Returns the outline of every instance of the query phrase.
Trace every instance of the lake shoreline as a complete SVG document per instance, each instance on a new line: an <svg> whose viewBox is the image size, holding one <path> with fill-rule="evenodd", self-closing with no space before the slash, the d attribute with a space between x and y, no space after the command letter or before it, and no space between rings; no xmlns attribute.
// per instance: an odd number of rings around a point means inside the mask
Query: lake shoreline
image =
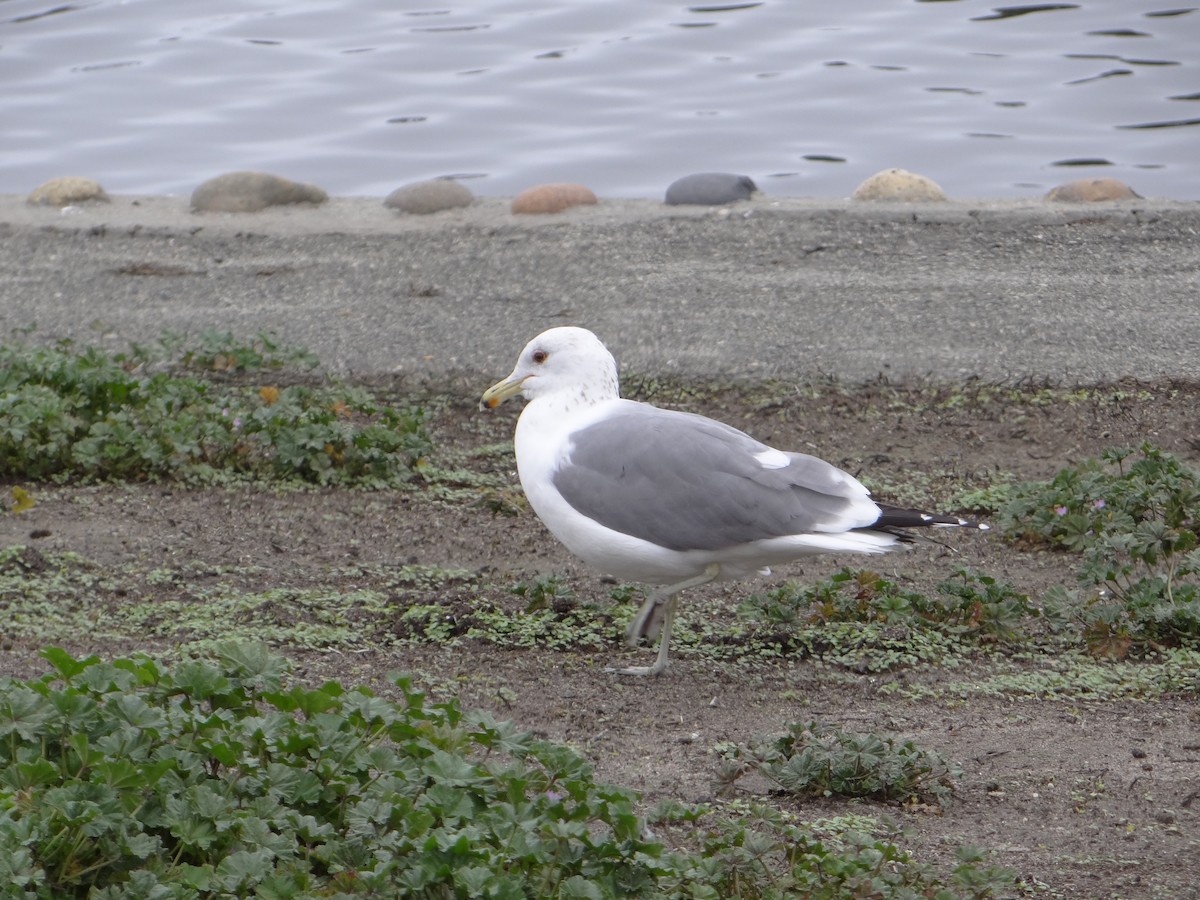
<svg viewBox="0 0 1200 900"><path fill-rule="evenodd" d="M115 348L174 332L226 329L250 336L264 330L316 352L330 371L345 375L398 375L423 381L508 372L519 348L540 330L559 324L583 324L601 335L626 370L688 378L906 378L1016 380L1032 378L1070 384L1133 379L1200 378L1200 304L1196 304L1200 203L1146 200L1086 204L993 200L915 204L766 198L719 208L667 206L652 200L605 200L556 215L514 216L504 198L482 198L467 208L423 216L398 214L374 198L335 198L324 205L280 207L249 214L192 214L186 198L115 196L110 203L59 210L32 206L12 195L0 197L0 333L30 330L34 341L69 339Z"/></svg>

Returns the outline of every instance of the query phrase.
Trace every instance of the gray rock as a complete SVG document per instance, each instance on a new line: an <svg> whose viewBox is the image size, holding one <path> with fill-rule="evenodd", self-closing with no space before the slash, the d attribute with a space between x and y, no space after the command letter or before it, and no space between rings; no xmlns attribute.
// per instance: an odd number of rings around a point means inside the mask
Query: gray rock
<svg viewBox="0 0 1200 900"><path fill-rule="evenodd" d="M444 210L469 206L474 199L471 191L460 183L447 179L436 179L408 184L393 191L384 201L384 205L402 212L413 214L430 214Z"/></svg>
<svg viewBox="0 0 1200 900"><path fill-rule="evenodd" d="M48 181L37 188L29 195L27 202L32 205L52 206L61 208L82 203L97 202L110 202L110 198L100 184L92 179L78 176L65 176Z"/></svg>
<svg viewBox="0 0 1200 900"><path fill-rule="evenodd" d="M272 206L299 203L323 204L328 198L327 192L317 186L295 182L275 175L257 172L231 172L209 179L196 188L191 197L191 207L198 212L256 212Z"/></svg>
<svg viewBox="0 0 1200 900"><path fill-rule="evenodd" d="M728 173L698 173L679 178L669 186L666 192L665 202L669 205L721 205L737 201L750 199L757 189L752 179L747 176Z"/></svg>

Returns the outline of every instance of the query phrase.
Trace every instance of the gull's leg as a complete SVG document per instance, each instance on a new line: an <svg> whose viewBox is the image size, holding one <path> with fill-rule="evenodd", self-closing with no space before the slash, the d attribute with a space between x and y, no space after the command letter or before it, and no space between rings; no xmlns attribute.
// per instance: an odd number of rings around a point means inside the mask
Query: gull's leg
<svg viewBox="0 0 1200 900"><path fill-rule="evenodd" d="M718 577L720 569L718 564L714 563L708 566L703 574L694 577L678 583L661 587L651 592L627 627L626 642L628 647L637 647L643 637L652 639L664 630L669 633L669 629L661 619L661 607L673 596L686 589L706 584Z"/></svg>
<svg viewBox="0 0 1200 900"><path fill-rule="evenodd" d="M672 588L657 588L649 594L636 614L627 627L626 643L630 648L637 647L642 638L652 639L661 633L662 625L660 612L662 604L670 599Z"/></svg>
<svg viewBox="0 0 1200 900"><path fill-rule="evenodd" d="M679 593L670 595L664 604L664 611L662 629L655 662L649 666L633 666L610 670L619 675L648 676L661 674L667 667L668 663L669 644L670 634L678 607L679 601Z"/></svg>
<svg viewBox="0 0 1200 900"><path fill-rule="evenodd" d="M632 646L636 644L647 624L660 605L665 605L657 655L654 663L647 667L629 667L611 670L617 674L643 676L661 674L667 667L671 633L678 607L680 591L706 584L718 577L720 569L718 564L714 563L708 566L703 574L673 585L654 591L643 604L627 631L627 642Z"/></svg>

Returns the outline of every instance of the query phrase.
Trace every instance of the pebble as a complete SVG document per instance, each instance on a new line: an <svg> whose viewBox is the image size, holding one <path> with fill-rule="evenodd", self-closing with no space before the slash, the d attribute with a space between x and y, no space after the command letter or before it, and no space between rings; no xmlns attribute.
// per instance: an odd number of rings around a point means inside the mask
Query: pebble
<svg viewBox="0 0 1200 900"><path fill-rule="evenodd" d="M430 214L444 210L469 206L474 198L472 192L462 184L449 179L435 179L408 184L396 189L384 200L384 205L402 212L421 215Z"/></svg>
<svg viewBox="0 0 1200 900"><path fill-rule="evenodd" d="M680 177L666 189L665 202L669 205L722 205L738 201L751 199L757 188L753 180L748 176L729 173L698 173Z"/></svg>
<svg viewBox="0 0 1200 900"><path fill-rule="evenodd" d="M1103 178L1080 179L1064 183L1052 189L1046 196L1047 200L1065 202L1093 202L1130 199L1140 199L1140 195L1118 179L1107 177Z"/></svg>
<svg viewBox="0 0 1200 900"><path fill-rule="evenodd" d="M894 201L917 202L944 201L948 198L941 188L929 178L901 169L894 168L881 171L868 178L859 185L851 196L856 201Z"/></svg>
<svg viewBox="0 0 1200 900"><path fill-rule="evenodd" d="M93 179L77 176L66 176L53 179L37 187L27 198L27 203L31 205L53 206L61 208L81 203L96 202L110 202L110 198L102 186Z"/></svg>
<svg viewBox="0 0 1200 900"><path fill-rule="evenodd" d="M242 171L222 174L204 182L196 188L191 197L191 207L198 212L257 212L272 206L299 203L323 204L328 198L327 192L314 185L301 183L267 173Z"/></svg>
<svg viewBox="0 0 1200 900"><path fill-rule="evenodd" d="M578 205L592 205L598 202L594 193L588 188L582 185L573 183L553 183L532 187L523 191L512 200L511 209L514 214L544 214L557 213Z"/></svg>

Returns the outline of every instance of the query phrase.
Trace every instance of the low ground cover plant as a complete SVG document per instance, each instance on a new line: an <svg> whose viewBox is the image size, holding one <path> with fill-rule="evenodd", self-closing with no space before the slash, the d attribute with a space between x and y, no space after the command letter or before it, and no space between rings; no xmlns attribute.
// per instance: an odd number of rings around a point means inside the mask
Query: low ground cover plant
<svg viewBox="0 0 1200 900"><path fill-rule="evenodd" d="M405 677L394 680L400 696L394 701L331 681L313 689L289 682L286 662L260 645L226 643L213 656L164 667L145 656L114 660L78 659L55 647L42 652L52 671L32 681L0 680L0 880L6 896L34 898L427 896L432 897L782 897L797 889L813 897L879 896L988 897L1013 877L978 858L963 859L945 881L885 840L854 833L824 844L800 824L719 817L711 809L679 806L655 820L700 846L669 849L635 811L635 793L594 781L590 765L569 747L538 739L451 702L433 703Z"/></svg>
<svg viewBox="0 0 1200 900"><path fill-rule="evenodd" d="M805 653L857 671L881 672L922 664L952 665L971 655L993 647L1010 648L1029 643L1043 632L1042 612L1023 592L990 576L960 567L931 594L911 590L872 571L846 569L811 586L788 581L776 588L751 595L737 607L737 615L765 640L774 640L786 654Z"/></svg>
<svg viewBox="0 0 1200 900"><path fill-rule="evenodd" d="M105 663L93 657L80 661L55 648L44 651L55 672L38 681L6 683L0 689L0 882L31 897L204 896L288 897L337 894L460 896L619 896L641 894L653 876L659 847L644 841L629 791L596 784L586 761L564 746L541 741L451 703L432 704L405 679L398 679L399 702L330 682L314 690L285 684L286 663L260 646L227 644L214 661L191 661L169 670L144 657Z"/></svg>
<svg viewBox="0 0 1200 900"><path fill-rule="evenodd" d="M166 364L172 367L212 373L237 373L254 371L291 369L316 370L320 364L315 354L305 348L285 344L271 332L261 332L249 339L240 338L231 331L216 329L206 329L194 336L168 331L149 344L133 344L126 358L140 365Z"/></svg>
<svg viewBox="0 0 1200 900"><path fill-rule="evenodd" d="M984 643L1011 642L1025 637L1028 624L1039 616L1039 611L1024 594L992 577L959 567L953 576L937 585L937 595L930 596L904 588L872 571L845 569L809 588L789 581L780 587L749 598L738 611L746 618L818 625L847 622L921 626Z"/></svg>
<svg viewBox="0 0 1200 900"><path fill-rule="evenodd" d="M801 796L863 797L890 801L927 800L939 801L949 797L953 790L953 778L961 774L961 770L936 751L920 748L913 742L891 736L850 732L826 722L809 721L789 725L782 735L762 736L745 745L731 744L718 748L722 757L721 780L726 790L749 772L761 775L783 790Z"/></svg>
<svg viewBox="0 0 1200 900"><path fill-rule="evenodd" d="M324 485L387 486L408 481L418 460L432 450L422 409L394 409L379 401L367 389L322 381L314 385L240 384L220 379L217 373L275 370L293 358L264 335L244 347L221 335L209 336L193 347L174 341L158 354L142 349L116 355L93 347L77 348L66 340L50 348L20 344L0 346L0 471L14 479L174 479L203 485L242 478L306 482ZM174 360L161 361L167 349Z"/></svg>
<svg viewBox="0 0 1200 900"><path fill-rule="evenodd" d="M1200 475L1173 456L1145 443L1139 450L1109 450L1097 458L1063 469L1051 481L1013 485L1000 511L1003 527L1009 536L1082 555L1078 591L1055 590L1046 600L1061 615L1076 618L1093 654L1118 658L1168 647L1200 648Z"/></svg>

